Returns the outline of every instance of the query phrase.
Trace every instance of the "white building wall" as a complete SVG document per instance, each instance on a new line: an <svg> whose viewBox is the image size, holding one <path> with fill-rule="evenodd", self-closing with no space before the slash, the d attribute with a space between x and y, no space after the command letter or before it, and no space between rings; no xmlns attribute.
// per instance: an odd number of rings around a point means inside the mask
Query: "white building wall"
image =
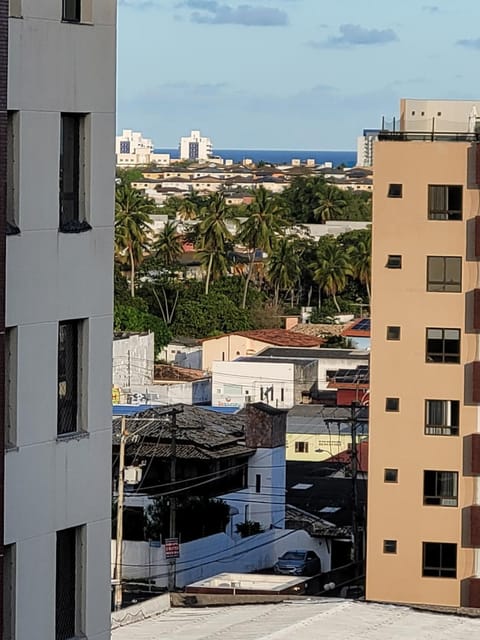
<svg viewBox="0 0 480 640"><path fill-rule="evenodd" d="M231 535L235 534L237 524L247 521L259 522L264 530L275 528L283 529L285 522L285 500L286 492L285 488L286 480L285 446L273 448L259 448L253 456L248 460L248 485L245 489L220 496L219 497L237 510L238 514L232 515L230 525ZM258 475L260 480L259 485L259 491L257 492L257 479Z"/></svg>
<svg viewBox="0 0 480 640"><path fill-rule="evenodd" d="M190 159L190 143L198 144L198 155L196 159L201 160L208 160L212 154L212 144L209 138L201 136L200 131L196 130L192 130L190 136L180 138L180 160L186 160Z"/></svg>
<svg viewBox="0 0 480 640"><path fill-rule="evenodd" d="M116 1L93 2L92 25L61 23L61 2L52 0L25 0L22 4L22 19L10 18L8 109L19 112L18 224L21 234L7 237L7 327L18 327L17 395L16 408L17 446L6 452L5 544L16 543L16 639L55 638L56 532L70 527L85 526L85 565L83 573L84 613L83 631L90 640L107 640L110 636L110 582L109 569L111 490L111 362L114 166ZM59 157L61 112L87 114L85 125L85 207L91 230L80 234L59 233ZM57 365L58 321L84 319L81 386L81 423L84 430L68 438L57 438Z"/></svg>
<svg viewBox="0 0 480 640"><path fill-rule="evenodd" d="M283 408L291 408L294 404L294 365L280 362L236 361L230 362L214 361L212 365L212 405L217 406L231 406L242 407L248 402L258 402L263 401L274 407ZM265 395L268 388L270 391L267 399ZM262 398L262 388L264 393Z"/></svg>
<svg viewBox="0 0 480 640"><path fill-rule="evenodd" d="M327 389L328 382L327 375L327 371L342 369L354 369L360 365L369 365L369 354L365 351L365 358L353 359L345 357L341 357L332 359L318 359L318 389L323 390Z"/></svg>
<svg viewBox="0 0 480 640"><path fill-rule="evenodd" d="M154 333L146 334L132 334L126 337L113 339L113 384L121 388L130 388L140 385L148 385L153 383L154 375L154 361L155 357L154 340Z"/></svg>
<svg viewBox="0 0 480 640"><path fill-rule="evenodd" d="M131 389L132 394L137 394L137 399L140 404L158 404L162 405L181 404L193 405L198 404L210 404L212 399L211 390L211 378L207 378L189 382L173 382L157 383L152 385L134 386Z"/></svg>
<svg viewBox="0 0 480 640"><path fill-rule="evenodd" d="M176 585L181 588L196 581L229 571L238 573L253 572L272 567L278 558L288 550L297 549L313 550L320 556L323 570L330 571L330 553L324 540L313 538L304 530L272 530L243 539L232 539L228 534L220 533L180 545L180 556L177 563ZM138 580L151 578L155 580L156 586L167 587L168 562L165 558L164 547L150 547L148 542L125 541L123 546L124 572L125 579ZM111 542L112 564L115 558L115 541Z"/></svg>

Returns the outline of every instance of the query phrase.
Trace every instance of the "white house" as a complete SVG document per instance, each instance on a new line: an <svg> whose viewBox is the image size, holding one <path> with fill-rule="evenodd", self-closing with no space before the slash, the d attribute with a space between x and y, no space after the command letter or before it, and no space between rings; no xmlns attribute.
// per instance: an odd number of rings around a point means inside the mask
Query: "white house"
<svg viewBox="0 0 480 640"><path fill-rule="evenodd" d="M21 640L83 637L92 640L110 639L111 394L112 302L116 32L116 1L0 0L0 122L0 182L8 187L7 206L0 196L0 216L7 221L6 255L0 248L0 283L6 274L6 311L0 303L1 341L6 353L6 412L0 411L6 436L4 506L0 519L2 526L4 638Z"/></svg>
<svg viewBox="0 0 480 640"><path fill-rule="evenodd" d="M244 356L231 362L225 361L214 361L212 367L212 405L217 406L226 406L241 407L252 402L263 402L273 407L284 409L302 403L302 393L308 394L316 389L318 376L317 369L317 361L312 358L275 358L274 361L265 358Z"/></svg>

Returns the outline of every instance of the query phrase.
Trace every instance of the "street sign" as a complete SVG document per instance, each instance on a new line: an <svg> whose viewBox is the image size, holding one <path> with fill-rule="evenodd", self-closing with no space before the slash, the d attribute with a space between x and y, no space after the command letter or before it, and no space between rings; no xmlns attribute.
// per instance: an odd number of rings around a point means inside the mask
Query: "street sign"
<svg viewBox="0 0 480 640"><path fill-rule="evenodd" d="M174 559L179 557L179 543L178 538L170 538L165 540L165 559Z"/></svg>

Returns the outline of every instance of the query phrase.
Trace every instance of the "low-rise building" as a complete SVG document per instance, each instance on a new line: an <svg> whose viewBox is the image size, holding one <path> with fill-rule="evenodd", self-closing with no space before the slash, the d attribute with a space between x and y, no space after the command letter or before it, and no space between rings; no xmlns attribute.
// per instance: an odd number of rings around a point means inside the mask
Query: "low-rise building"
<svg viewBox="0 0 480 640"><path fill-rule="evenodd" d="M272 360L266 358L251 356L242 356L231 362L214 361L212 371L212 402L214 406L225 406L242 407L252 402L263 402L273 407L282 408L289 408L301 403L304 397L308 398L317 390L318 364L314 358L276 358Z"/></svg>
<svg viewBox="0 0 480 640"><path fill-rule="evenodd" d="M155 358L154 339L154 333L123 333L114 335L113 348L113 372L112 381L114 386L125 390L129 390L133 387L138 386L143 386L152 384L154 379L154 362Z"/></svg>
<svg viewBox="0 0 480 640"><path fill-rule="evenodd" d="M202 369L210 372L214 361L231 361L241 356L250 356L255 355L265 348L273 346L282 347L296 347L306 349L318 347L322 344L322 340L314 336L307 336L283 329L263 329L257 330L239 331L207 338L202 341Z"/></svg>
<svg viewBox="0 0 480 640"><path fill-rule="evenodd" d="M351 409L340 407L327 407L320 405L299 405L292 408L287 414L287 434L286 459L290 461L325 461L341 454L350 449L352 443L351 418ZM356 427L357 443L365 440L368 436L368 422L360 422ZM364 417L368 416L368 410L364 409L361 413Z"/></svg>

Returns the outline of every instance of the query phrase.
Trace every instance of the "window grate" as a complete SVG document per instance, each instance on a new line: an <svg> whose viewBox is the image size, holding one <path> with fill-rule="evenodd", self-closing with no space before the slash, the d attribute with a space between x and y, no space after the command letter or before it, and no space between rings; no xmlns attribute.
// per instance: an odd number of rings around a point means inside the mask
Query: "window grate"
<svg viewBox="0 0 480 640"><path fill-rule="evenodd" d="M76 585L76 529L72 528L57 532L56 557L56 640L68 640L75 637Z"/></svg>
<svg viewBox="0 0 480 640"><path fill-rule="evenodd" d="M61 435L78 431L78 380L79 358L79 325L78 321L67 321L59 323L58 338L58 400L57 431L58 435Z"/></svg>

